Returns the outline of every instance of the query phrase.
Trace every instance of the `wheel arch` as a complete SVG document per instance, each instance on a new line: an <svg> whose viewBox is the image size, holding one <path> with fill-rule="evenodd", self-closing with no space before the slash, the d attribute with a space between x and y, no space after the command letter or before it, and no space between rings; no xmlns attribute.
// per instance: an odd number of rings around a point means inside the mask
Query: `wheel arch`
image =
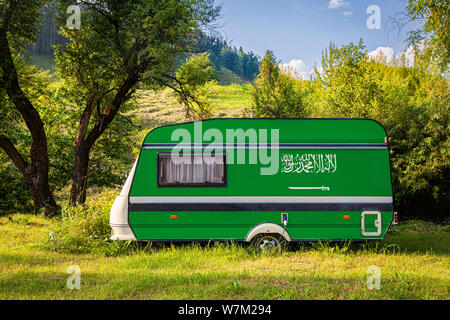
<svg viewBox="0 0 450 320"><path fill-rule="evenodd" d="M287 230L285 230L280 226L274 223L261 223L261 224L254 226L248 233L245 239L245 241L250 242L253 238L259 234L276 234L283 235L284 238L289 242L291 242L291 238Z"/></svg>

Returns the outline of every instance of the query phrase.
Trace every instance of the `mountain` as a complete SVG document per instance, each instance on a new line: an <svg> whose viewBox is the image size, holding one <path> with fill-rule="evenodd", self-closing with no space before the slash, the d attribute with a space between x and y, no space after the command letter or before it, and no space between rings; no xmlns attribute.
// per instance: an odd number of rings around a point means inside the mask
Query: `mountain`
<svg viewBox="0 0 450 320"><path fill-rule="evenodd" d="M241 46L239 49L230 45L224 40L217 36L210 36L203 33L192 52L199 53L208 52L217 72L216 75L220 84L253 82L259 72L260 58L252 52L244 52ZM57 32L57 26L55 20L55 9L48 7L42 10L42 25L39 30L37 40L35 44L29 46L29 50L33 63L45 69L52 69L53 65L54 52L53 45L65 45L69 41Z"/></svg>

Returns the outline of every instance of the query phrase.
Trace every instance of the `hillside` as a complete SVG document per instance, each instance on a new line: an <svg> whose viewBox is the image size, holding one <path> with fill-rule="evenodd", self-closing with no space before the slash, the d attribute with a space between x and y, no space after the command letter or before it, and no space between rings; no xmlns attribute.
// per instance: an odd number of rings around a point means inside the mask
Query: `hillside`
<svg viewBox="0 0 450 320"><path fill-rule="evenodd" d="M166 89L158 92L155 92L147 90L138 92L138 102L140 107L133 114L140 122L142 129L149 129L159 125L164 125L174 123L186 122L183 106L178 103L172 94L170 89ZM242 117L244 110L251 105L251 85L247 84L245 85L233 84L225 86L217 85L213 88L215 92L211 97L212 101L216 107L212 117Z"/></svg>
<svg viewBox="0 0 450 320"><path fill-rule="evenodd" d="M219 84L221 85L242 84L248 83L247 81L234 72L224 67L221 67L216 70L215 78L217 79Z"/></svg>

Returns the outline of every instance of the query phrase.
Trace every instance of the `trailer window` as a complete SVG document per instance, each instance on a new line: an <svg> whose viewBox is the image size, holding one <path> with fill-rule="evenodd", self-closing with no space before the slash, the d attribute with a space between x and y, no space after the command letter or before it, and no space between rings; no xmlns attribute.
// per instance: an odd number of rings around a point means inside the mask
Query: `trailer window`
<svg viewBox="0 0 450 320"><path fill-rule="evenodd" d="M202 154L191 154L190 156L176 159L173 160L170 153L164 154L159 153L158 156L158 184L161 186L224 186L226 183L226 178L225 155L215 155L208 157L202 156Z"/></svg>

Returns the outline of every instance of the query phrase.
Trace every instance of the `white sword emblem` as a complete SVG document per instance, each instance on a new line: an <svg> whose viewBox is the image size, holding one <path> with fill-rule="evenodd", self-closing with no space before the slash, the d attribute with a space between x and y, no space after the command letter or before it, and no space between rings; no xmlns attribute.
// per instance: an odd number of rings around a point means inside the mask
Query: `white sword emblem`
<svg viewBox="0 0 450 320"><path fill-rule="evenodd" d="M330 187L320 186L322 187L289 187L289 189L294 190L315 190L330 191Z"/></svg>

